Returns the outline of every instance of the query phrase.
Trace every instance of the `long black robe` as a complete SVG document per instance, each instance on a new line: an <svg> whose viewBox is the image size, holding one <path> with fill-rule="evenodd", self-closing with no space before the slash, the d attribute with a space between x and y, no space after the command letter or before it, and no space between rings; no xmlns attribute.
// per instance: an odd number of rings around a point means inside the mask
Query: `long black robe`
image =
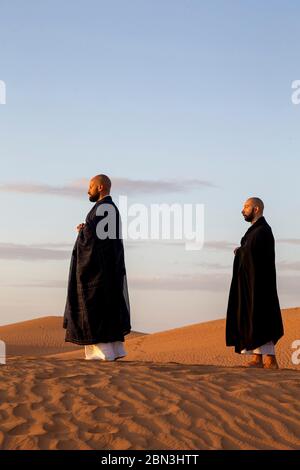
<svg viewBox="0 0 300 470"><path fill-rule="evenodd" d="M266 221L264 217L260 217L248 230L241 240L241 245L236 251L233 268L233 276L231 284L227 311L226 332L226 346L235 346L235 350L238 354L244 349L252 350L270 341L275 344L283 335L283 327L279 302L277 294L274 239L271 228Z"/></svg>
<svg viewBox="0 0 300 470"><path fill-rule="evenodd" d="M66 330L65 341L83 345L119 341L124 341L124 336L131 331L130 318L130 309L124 255L123 241L120 234L121 221L118 209L113 202L111 196L106 196L95 204L87 216L84 228L79 233L72 254L69 276L67 299L64 315L63 326ZM102 239L97 236L96 227L101 220L107 221L106 232L109 224L115 223L116 233L116 238L110 237ZM107 217L108 211L101 215L96 215L97 210L101 204L107 204L115 210L113 219Z"/></svg>

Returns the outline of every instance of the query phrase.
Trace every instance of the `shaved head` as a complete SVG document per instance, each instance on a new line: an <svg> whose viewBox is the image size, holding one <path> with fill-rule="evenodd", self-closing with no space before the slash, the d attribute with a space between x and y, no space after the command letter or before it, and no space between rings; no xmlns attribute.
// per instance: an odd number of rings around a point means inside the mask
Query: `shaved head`
<svg viewBox="0 0 300 470"><path fill-rule="evenodd" d="M111 182L110 178L106 175L102 174L100 174L95 176L90 180L93 181L96 185L100 186L102 185L106 192L109 193L111 188Z"/></svg>
<svg viewBox="0 0 300 470"><path fill-rule="evenodd" d="M109 177L108 176L103 174L101 174L94 176L90 181L88 194L91 202L95 202L106 196L110 194L111 185L111 181Z"/></svg>
<svg viewBox="0 0 300 470"><path fill-rule="evenodd" d="M246 221L253 223L259 218L263 215L264 208L264 204L263 202L260 198L256 197L251 197L247 199L247 200L244 204L243 208L242 213Z"/></svg>
<svg viewBox="0 0 300 470"><path fill-rule="evenodd" d="M256 197L251 197L246 201L249 203L253 205L253 207L257 206L261 212L262 214L264 210L264 204L262 200L260 198Z"/></svg>

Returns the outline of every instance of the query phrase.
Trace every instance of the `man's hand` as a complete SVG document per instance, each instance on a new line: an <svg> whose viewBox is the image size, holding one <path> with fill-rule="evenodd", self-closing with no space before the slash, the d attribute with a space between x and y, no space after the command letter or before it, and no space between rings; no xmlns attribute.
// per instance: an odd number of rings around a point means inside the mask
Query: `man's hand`
<svg viewBox="0 0 300 470"><path fill-rule="evenodd" d="M81 229L83 229L85 225L85 224L86 223L83 223L79 224L76 228L78 233Z"/></svg>

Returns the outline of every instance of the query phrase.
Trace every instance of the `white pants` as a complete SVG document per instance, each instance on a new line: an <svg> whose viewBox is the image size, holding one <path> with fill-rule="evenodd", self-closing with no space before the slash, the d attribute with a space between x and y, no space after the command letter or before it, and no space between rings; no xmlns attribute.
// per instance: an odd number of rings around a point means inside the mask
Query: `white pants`
<svg viewBox="0 0 300 470"><path fill-rule="evenodd" d="M126 352L122 341L117 341L116 342L104 343L100 343L92 345L85 345L85 360L96 360L109 361L113 361L119 358L126 356Z"/></svg>
<svg viewBox="0 0 300 470"><path fill-rule="evenodd" d="M245 349L240 352L243 354L250 354L275 355L275 350L274 343L271 341L253 350L247 350Z"/></svg>

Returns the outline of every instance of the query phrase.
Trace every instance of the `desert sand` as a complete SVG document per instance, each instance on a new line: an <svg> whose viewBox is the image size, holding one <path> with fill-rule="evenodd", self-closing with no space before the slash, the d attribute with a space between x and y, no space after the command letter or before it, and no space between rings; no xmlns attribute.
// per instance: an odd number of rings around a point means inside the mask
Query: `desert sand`
<svg viewBox="0 0 300 470"><path fill-rule="evenodd" d="M197 324L153 334L131 333L126 340L127 357L112 363L84 360L83 348L65 342L61 317L46 317L0 327L0 338L7 344L7 363L0 366L0 449L148 449L300 449L300 366L291 362L292 342L300 338L300 307L283 311L285 335L276 346L280 370L248 369L243 366L248 358L235 354L232 348L226 348L224 338L225 319Z"/></svg>

